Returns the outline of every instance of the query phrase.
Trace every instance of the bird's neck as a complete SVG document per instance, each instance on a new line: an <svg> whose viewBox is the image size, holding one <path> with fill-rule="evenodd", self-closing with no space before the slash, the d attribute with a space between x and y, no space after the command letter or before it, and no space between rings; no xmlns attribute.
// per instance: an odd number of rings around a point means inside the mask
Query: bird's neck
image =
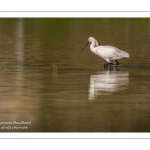
<svg viewBox="0 0 150 150"><path fill-rule="evenodd" d="M90 48L92 52L94 52L94 48L97 46L95 41L94 41L90 44Z"/></svg>

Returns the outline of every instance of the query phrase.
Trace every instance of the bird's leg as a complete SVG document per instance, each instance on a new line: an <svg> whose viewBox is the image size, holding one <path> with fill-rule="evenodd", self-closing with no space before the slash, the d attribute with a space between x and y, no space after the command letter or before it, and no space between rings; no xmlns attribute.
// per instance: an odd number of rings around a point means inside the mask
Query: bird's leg
<svg viewBox="0 0 150 150"><path fill-rule="evenodd" d="M116 65L119 65L119 63L116 59L115 62L116 60Z"/></svg>
<svg viewBox="0 0 150 150"><path fill-rule="evenodd" d="M104 68L106 68L107 67L109 63L107 62L108 63L104 64Z"/></svg>
<svg viewBox="0 0 150 150"><path fill-rule="evenodd" d="M107 63L105 65L104 63L104 68L105 68L112 65L113 64L109 62L111 61L107 58L108 59L105 59Z"/></svg>

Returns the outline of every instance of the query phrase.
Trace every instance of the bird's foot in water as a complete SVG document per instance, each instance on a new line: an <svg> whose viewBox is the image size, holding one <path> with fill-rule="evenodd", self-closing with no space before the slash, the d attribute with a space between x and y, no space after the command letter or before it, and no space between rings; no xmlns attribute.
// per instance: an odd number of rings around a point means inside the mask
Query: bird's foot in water
<svg viewBox="0 0 150 150"><path fill-rule="evenodd" d="M112 63L106 63L105 65L104 63L104 68L114 66L114 64Z"/></svg>
<svg viewBox="0 0 150 150"><path fill-rule="evenodd" d="M114 71L114 70L117 71L119 70L119 68L117 64L110 63L106 63L105 65L104 63L104 69Z"/></svg>

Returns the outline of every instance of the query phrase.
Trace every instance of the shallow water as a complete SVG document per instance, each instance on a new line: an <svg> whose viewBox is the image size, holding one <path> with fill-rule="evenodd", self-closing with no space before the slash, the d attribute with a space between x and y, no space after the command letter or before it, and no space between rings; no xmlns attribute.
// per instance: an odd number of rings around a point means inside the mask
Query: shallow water
<svg viewBox="0 0 150 150"><path fill-rule="evenodd" d="M89 19L91 18L83 19L50 18L44 19L8 19L0 19L0 74L0 132L91 132L150 132L150 84L149 80L150 76L150 42L150 19L113 19L105 18ZM126 51L130 54L131 58L119 60L121 66L113 70L108 70L103 68L105 61L94 54L89 50L89 46L79 55L80 51L86 43L89 36L95 37L100 45L111 45ZM17 121L19 124L13 121Z"/></svg>

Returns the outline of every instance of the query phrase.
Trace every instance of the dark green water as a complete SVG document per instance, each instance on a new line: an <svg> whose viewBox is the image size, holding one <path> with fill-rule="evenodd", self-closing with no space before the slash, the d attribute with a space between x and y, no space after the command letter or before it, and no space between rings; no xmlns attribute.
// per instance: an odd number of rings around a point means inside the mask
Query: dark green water
<svg viewBox="0 0 150 150"><path fill-rule="evenodd" d="M71 18L52 18L42 19L38 18L34 19L0 19L0 110L0 132L150 132L150 41L150 19L143 19L111 18L89 18L83 19ZM131 58L120 60L120 67L114 71L103 69L105 61L94 54L90 51L89 46L79 55L78 54L85 44L90 36L95 37L100 45L111 45L126 51L130 54ZM31 124L23 124L28 121ZM17 125L14 121L21 123ZM10 125L5 123L11 122Z"/></svg>

